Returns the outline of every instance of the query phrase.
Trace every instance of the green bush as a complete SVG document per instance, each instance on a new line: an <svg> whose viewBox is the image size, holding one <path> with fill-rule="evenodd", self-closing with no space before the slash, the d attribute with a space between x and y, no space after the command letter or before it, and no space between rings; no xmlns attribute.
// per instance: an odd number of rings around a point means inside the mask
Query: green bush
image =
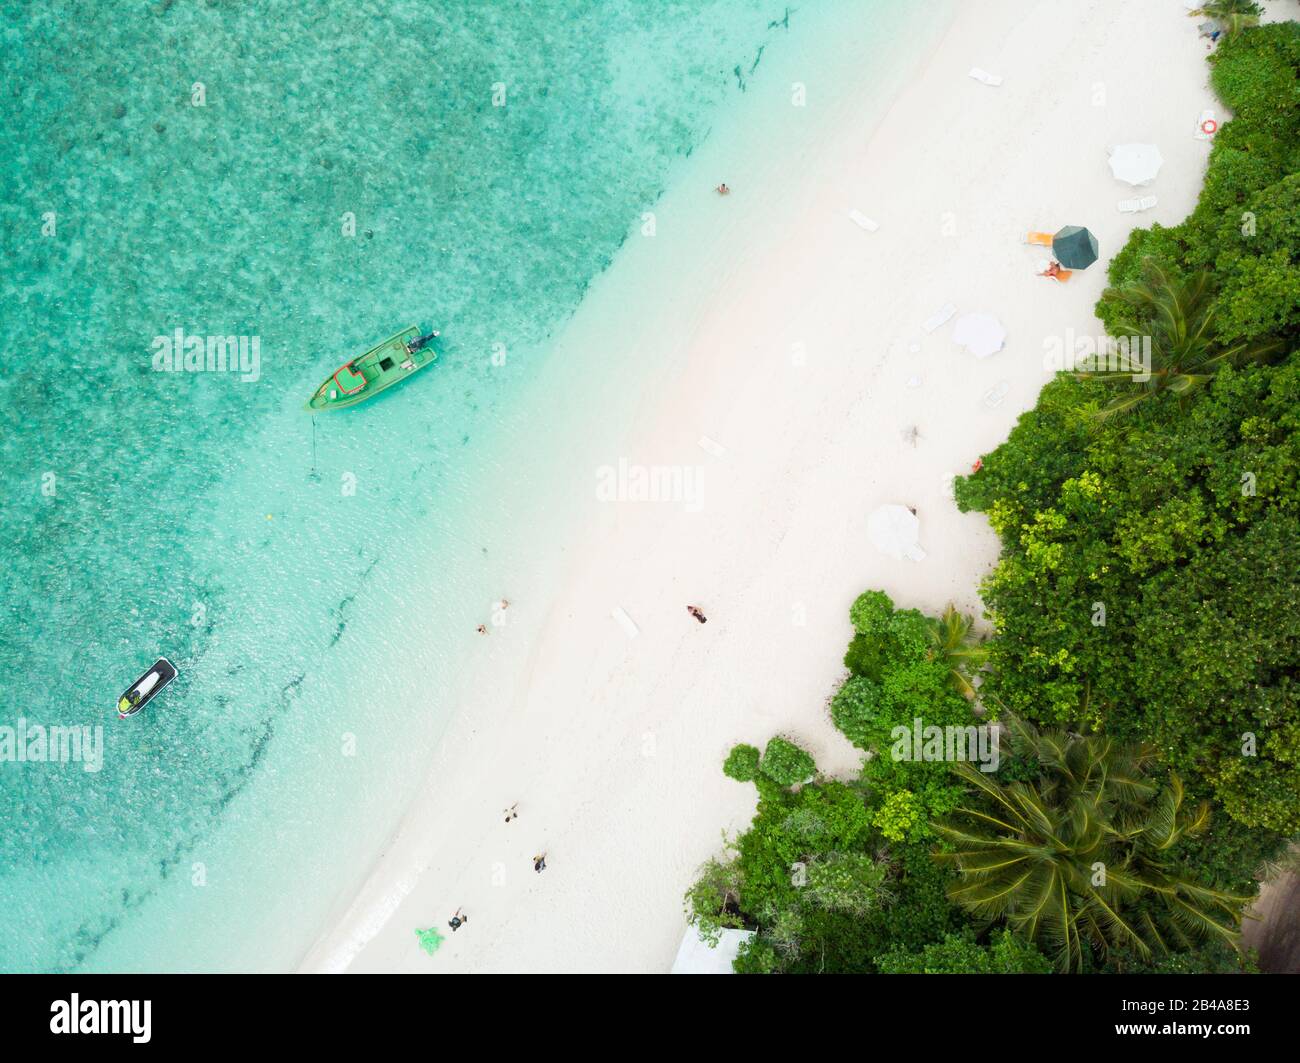
<svg viewBox="0 0 1300 1063"><path fill-rule="evenodd" d="M858 597L849 616L857 632L845 657L852 673L832 699L831 714L836 727L857 746L870 754L861 772L875 824L887 841L916 841L929 835L929 822L954 807L962 791L944 763L892 759L896 727L912 732L914 720L920 719L923 726L969 725L975 721L970 704L953 683L952 645L941 651L940 622L928 620L916 610L898 610L884 593L872 590Z"/></svg>
<svg viewBox="0 0 1300 1063"><path fill-rule="evenodd" d="M1260 145L1268 145L1284 159L1290 172L1300 171L1300 161L1295 154L1300 141L1300 84L1296 79L1296 71L1300 69L1300 23L1286 21L1260 27L1223 42L1210 57L1212 87L1224 104L1235 113L1235 121L1251 129Z"/></svg>
<svg viewBox="0 0 1300 1063"><path fill-rule="evenodd" d="M770 779L783 787L794 786L811 778L816 772L816 766L812 756L789 740L776 736L769 740L765 749L759 766L762 773Z"/></svg>
<svg viewBox="0 0 1300 1063"><path fill-rule="evenodd" d="M759 774L761 753L756 747L746 744L737 744L730 751L724 763L723 770L728 777L741 782L750 782L755 780Z"/></svg>
<svg viewBox="0 0 1300 1063"><path fill-rule="evenodd" d="M1220 286L1219 305L1216 326L1221 336L1251 339L1274 336L1282 337L1296 348L1300 348L1300 174L1292 174L1250 196L1241 215L1226 217L1217 235L1213 267Z"/></svg>
<svg viewBox="0 0 1300 1063"><path fill-rule="evenodd" d="M978 944L973 933L947 934L943 940L913 952L896 949L877 958L877 969L883 974L1051 974L1051 964L1033 945L1019 940L1007 930L995 932L987 944Z"/></svg>
<svg viewBox="0 0 1300 1063"><path fill-rule="evenodd" d="M874 815L873 823L885 838L891 841L902 841L912 839L918 826L922 822L923 810L915 794L907 790L896 790L889 795Z"/></svg>
<svg viewBox="0 0 1300 1063"><path fill-rule="evenodd" d="M867 591L858 596L850 608L850 621L856 633L870 636L878 641L887 634L895 613L894 604L886 593L879 591Z"/></svg>
<svg viewBox="0 0 1300 1063"><path fill-rule="evenodd" d="M716 935L722 927L743 927L758 932L741 950L734 969L746 973L874 971L874 957L892 948L920 949L967 925L963 916L945 897L952 873L935 865L925 845L892 844L888 859L880 859L884 844L859 786L831 781L804 785L798 791L771 786L762 791L753 824L730 844L722 859L708 862L686 897L687 914L704 936Z"/></svg>

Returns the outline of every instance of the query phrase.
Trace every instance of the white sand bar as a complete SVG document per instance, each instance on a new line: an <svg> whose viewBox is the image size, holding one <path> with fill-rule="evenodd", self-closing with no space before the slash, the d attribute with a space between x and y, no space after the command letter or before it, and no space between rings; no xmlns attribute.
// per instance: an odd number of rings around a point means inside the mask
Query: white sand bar
<svg viewBox="0 0 1300 1063"><path fill-rule="evenodd" d="M343 896L304 968L367 971L669 971L683 936L682 896L701 862L720 851L720 832L748 824L756 792L720 773L729 746L791 733L831 772L854 771L858 754L830 725L824 705L841 676L850 602L865 588L883 588L901 605L938 613L948 601L979 615L978 583L997 557L997 543L983 515L958 513L944 484L1004 438L1046 380L1045 339L1101 332L1091 310L1105 283L1105 265L1140 219L1116 212L1116 183L1104 162L1108 145L1149 138L1163 147L1158 206L1139 222L1176 224L1194 205L1207 153L1187 130L1191 116L1212 105L1204 48L1177 2L984 0L958 3L956 16L879 118L860 105L881 50L868 17L842 31L851 60L823 83L819 70L785 71L769 91L760 68L743 103L789 116L789 83L808 82L806 120L818 124L792 166L782 143L770 144L769 161L741 174L726 166L724 129L683 163L691 188L673 188L657 205L658 237L628 244L573 319L560 343L609 344L610 329L672 365L661 386L646 390L620 448L635 460L698 465L700 424L727 441L731 458L707 465L700 512L677 505L591 503L545 601L511 597L512 624L488 640L466 633L467 690L421 791L357 895ZM955 357L933 336L915 356L892 345L948 301L997 309L1017 348L992 361ZM1042 220L1089 225L1105 259L1058 286L1034 276L1019 239ZM867 514L901 498L923 515L926 561L900 564L868 546ZM414 927L443 924L461 905L471 920L431 958L417 949ZM888 203L888 223L868 241L832 204ZM1007 78L997 93L953 90L975 57ZM626 280L647 259L656 271L681 271L694 246L699 268L658 287ZM616 601L642 624L634 643L608 617ZM920 359L930 362L924 388L905 388ZM739 193L722 202L710 192L722 174ZM545 846L549 868L534 875L529 857ZM1006 383L1006 400L990 408L983 396ZM520 818L505 826L499 811L517 800ZM684 611L693 602L709 617L701 626ZM1090 86L1105 84L1105 106L1095 106ZM659 261L675 245L686 249L680 261Z"/></svg>

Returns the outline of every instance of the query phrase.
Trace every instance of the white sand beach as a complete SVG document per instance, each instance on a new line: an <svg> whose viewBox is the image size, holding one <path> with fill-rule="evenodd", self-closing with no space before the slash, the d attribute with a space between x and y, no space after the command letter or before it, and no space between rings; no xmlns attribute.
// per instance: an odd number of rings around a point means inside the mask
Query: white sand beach
<svg viewBox="0 0 1300 1063"><path fill-rule="evenodd" d="M776 732L796 738L829 774L853 772L859 754L830 724L825 705L841 677L850 602L865 588L883 588L901 605L938 613L948 601L979 615L978 585L998 554L985 517L957 513L948 482L1005 437L1048 378L1045 341L1102 332L1091 310L1105 283L1105 264L1134 226L1181 221L1195 202L1210 144L1193 136L1198 114L1213 108L1204 45L1180 0L965 0L878 121L843 90L829 107L809 92L816 132L794 157L775 148L760 173L728 169L722 132L689 160L690 187L675 186L655 207L660 234L653 247L629 245L568 326L559 350L614 334L666 360L661 385L643 394L614 451L574 454L575 477L591 485L553 587L542 601L511 595L508 623L484 641L467 633L466 690L420 795L357 896L338 898L336 917L301 964L308 971L668 971L685 926L681 900L698 867L753 815L755 788L724 778L720 764L734 742L762 745ZM616 462L702 471L698 504L600 501L595 469ZM1102 261L1063 284L1034 275L1045 250L1022 246L1026 231L1088 225L1100 240ZM917 508L923 561L892 561L867 542L867 516L885 502ZM1106 163L1110 144L1155 142L1166 160L1154 183L1138 191L1115 180ZM956 316L993 313L1008 330L1004 349L979 360L953 342ZM691 269L648 289L637 282L675 242L699 249ZM413 928L437 925L449 939L432 958L418 949ZM846 26L844 47L871 57L871 29ZM1118 200L1156 195L1154 210L1122 215ZM930 333L922 323L951 302L957 315ZM995 88L967 76L973 66L1003 78ZM610 615L619 606L639 628L633 638ZM459 906L470 921L452 936L445 923ZM849 219L854 209L880 224L871 232ZM520 818L506 825L500 811L517 801ZM548 869L535 875L530 858L544 850ZM697 603L709 619L700 626L685 612Z"/></svg>

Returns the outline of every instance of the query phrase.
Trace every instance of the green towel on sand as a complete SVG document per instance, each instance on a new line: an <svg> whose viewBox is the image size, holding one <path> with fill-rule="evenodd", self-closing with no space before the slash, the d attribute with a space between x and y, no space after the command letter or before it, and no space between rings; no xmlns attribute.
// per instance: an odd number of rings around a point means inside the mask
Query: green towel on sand
<svg viewBox="0 0 1300 1063"><path fill-rule="evenodd" d="M434 928L416 929L415 931L420 947L430 955L434 954L442 943L444 939L438 929Z"/></svg>

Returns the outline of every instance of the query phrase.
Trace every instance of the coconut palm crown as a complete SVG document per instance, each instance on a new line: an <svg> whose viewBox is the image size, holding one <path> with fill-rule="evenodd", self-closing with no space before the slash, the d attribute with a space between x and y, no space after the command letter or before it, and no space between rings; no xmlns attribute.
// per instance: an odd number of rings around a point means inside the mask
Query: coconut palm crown
<svg viewBox="0 0 1300 1063"><path fill-rule="evenodd" d="M1171 852L1180 840L1203 833L1210 819L1207 804L1188 809L1178 776L1154 773L1152 751L1103 736L1080 736L1057 730L1042 732L1013 717L1007 719L1017 751L1038 759L1042 772L1034 782L1003 782L963 762L953 768L971 787L970 798L934 827L945 844L935 857L956 867L959 876L949 892L952 901L991 923L1002 923L1040 948L1062 972L1079 971L1114 948L1147 959L1212 939L1235 942L1242 907L1250 900L1191 879L1177 868Z"/></svg>

